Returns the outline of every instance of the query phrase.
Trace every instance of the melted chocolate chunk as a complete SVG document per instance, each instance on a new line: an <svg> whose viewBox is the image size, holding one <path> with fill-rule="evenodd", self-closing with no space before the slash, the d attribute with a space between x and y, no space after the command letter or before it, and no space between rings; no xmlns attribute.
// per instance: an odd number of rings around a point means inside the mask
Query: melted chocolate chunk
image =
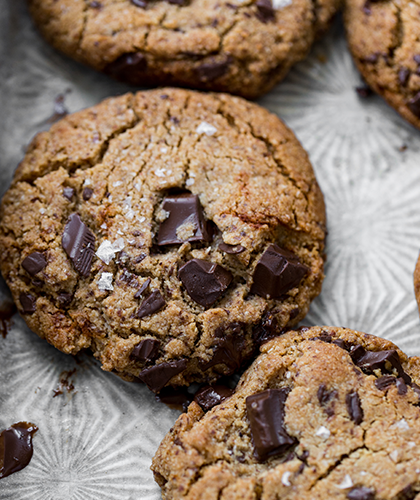
<svg viewBox="0 0 420 500"><path fill-rule="evenodd" d="M15 304L9 300L5 300L0 303L0 332L3 338L6 338L12 323L12 318L16 311L17 310Z"/></svg>
<svg viewBox="0 0 420 500"><path fill-rule="evenodd" d="M420 92L418 92L413 98L408 101L407 105L410 110L416 117L420 118Z"/></svg>
<svg viewBox="0 0 420 500"><path fill-rule="evenodd" d="M211 230L208 223L204 218L203 210L197 195L189 194L182 194L165 198L163 202L162 209L170 214L168 218L161 223L157 238L158 245L181 244L185 241L193 242L196 241L203 241L210 242L212 238ZM187 234L194 233L182 240L182 230L183 226Z"/></svg>
<svg viewBox="0 0 420 500"><path fill-rule="evenodd" d="M225 243L220 243L218 246L219 250L220 250L228 254L236 255L241 253L246 250L244 249L246 248L241 245L229 245Z"/></svg>
<svg viewBox="0 0 420 500"><path fill-rule="evenodd" d="M372 372L377 369L384 371L389 371L393 368L397 371L398 375L403 378L406 383L411 383L411 377L404 372L397 351L393 349L392 350L378 351L367 351L361 346L359 345L352 348L350 352L353 361L358 367L367 372Z"/></svg>
<svg viewBox="0 0 420 500"><path fill-rule="evenodd" d="M328 391L325 384L321 384L317 392L317 396L318 400L321 405L326 405L329 401L337 396L337 391L335 390Z"/></svg>
<svg viewBox="0 0 420 500"><path fill-rule="evenodd" d="M138 7L145 9L147 6L147 1L143 0L130 0L132 4Z"/></svg>
<svg viewBox="0 0 420 500"><path fill-rule="evenodd" d="M408 485L400 491L396 498L399 500L413 500L417 497L418 492L414 490L412 485Z"/></svg>
<svg viewBox="0 0 420 500"><path fill-rule="evenodd" d="M246 403L247 415L250 423L251 433L256 458L260 461L264 461L270 457L284 453L287 450L295 443L295 439L288 435L284 427L284 408L289 389L269 389L260 393L246 397Z"/></svg>
<svg viewBox="0 0 420 500"><path fill-rule="evenodd" d="M32 438L38 428L33 424L25 422L20 422L13 425L0 433L0 479L8 476L25 468L29 463L33 455Z"/></svg>
<svg viewBox="0 0 420 500"><path fill-rule="evenodd" d="M217 60L213 59L206 62L197 67L195 71L198 78L200 82L211 82L223 76L227 73L232 61L232 57L228 56L225 60Z"/></svg>
<svg viewBox="0 0 420 500"><path fill-rule="evenodd" d="M143 370L139 373L138 378L147 385L150 390L154 392L158 392L162 390L165 385L174 377L186 369L187 365L187 359L181 359L175 361L162 363Z"/></svg>
<svg viewBox="0 0 420 500"><path fill-rule="evenodd" d="M30 275L34 276L43 269L47 266L47 262L43 254L38 252L33 252L25 258L22 262L22 266Z"/></svg>
<svg viewBox="0 0 420 500"><path fill-rule="evenodd" d="M410 70L408 68L404 67L400 69L398 73L398 79L401 86L406 86L408 82L410 74Z"/></svg>
<svg viewBox="0 0 420 500"><path fill-rule="evenodd" d="M75 192L73 188L67 187L63 189L63 196L69 200L70 201L71 201L73 197Z"/></svg>
<svg viewBox="0 0 420 500"><path fill-rule="evenodd" d="M32 295L28 293L21 293L19 297L19 300L23 310L23 313L29 314L33 314L36 310L36 298Z"/></svg>
<svg viewBox="0 0 420 500"><path fill-rule="evenodd" d="M407 386L403 379L404 378L398 378L397 377L396 382L397 391L399 395L403 395L407 394Z"/></svg>
<svg viewBox="0 0 420 500"><path fill-rule="evenodd" d="M150 315L164 307L166 303L159 290L154 290L148 297L144 299L137 312L137 317L141 319L146 316Z"/></svg>
<svg viewBox="0 0 420 500"><path fill-rule="evenodd" d="M357 487L353 488L350 492L347 493L347 499L350 500L374 500L375 494L375 490L372 488L361 486L363 487Z"/></svg>
<svg viewBox="0 0 420 500"><path fill-rule="evenodd" d="M144 80L144 75L147 68L147 60L145 55L139 52L133 52L131 53L124 54L111 63L106 67L105 72L117 79L123 80L133 84L138 84Z"/></svg>
<svg viewBox="0 0 420 500"><path fill-rule="evenodd" d="M207 362L201 364L201 369L206 370L218 364L224 364L233 371L239 368L242 362L244 349L245 349L245 340L242 326L238 323L232 323L225 328L219 327L216 331L216 337L213 344L214 349L212 358Z"/></svg>
<svg viewBox="0 0 420 500"><path fill-rule="evenodd" d="M58 303L62 306L68 306L71 302L73 298L73 295L69 293L63 292L58 294L57 299Z"/></svg>
<svg viewBox="0 0 420 500"><path fill-rule="evenodd" d="M82 194L83 200L87 201L91 198L93 194L93 190L90 188L86 187L85 189L84 187Z"/></svg>
<svg viewBox="0 0 420 500"><path fill-rule="evenodd" d="M261 257L256 266L253 275L253 282L250 292L265 298L279 298L300 283L303 278L309 271L308 267L300 263L299 259L292 253L273 244L268 247Z"/></svg>
<svg viewBox="0 0 420 500"><path fill-rule="evenodd" d="M135 293L134 298L139 299L137 298L141 298L144 293L148 288L150 284L151 280L150 278L147 278L145 282L141 285L140 289Z"/></svg>
<svg viewBox="0 0 420 500"><path fill-rule="evenodd" d="M273 7L272 2L271 0L257 0L255 4L257 8L257 11L256 16L261 22L266 23L271 21L275 21L275 11Z"/></svg>
<svg viewBox="0 0 420 500"><path fill-rule="evenodd" d="M189 405L193 399L193 397L185 388L175 389L171 387L166 387L155 396L156 400L165 404L172 408L174 408L186 412Z"/></svg>
<svg viewBox="0 0 420 500"><path fill-rule="evenodd" d="M182 282L189 296L197 303L205 307L210 307L215 303L228 287L232 280L232 274L221 266L214 263L199 259L192 259L180 268L178 273L178 277Z"/></svg>
<svg viewBox="0 0 420 500"><path fill-rule="evenodd" d="M215 406L219 404L232 395L234 391L231 389L223 385L206 385L199 390L195 395L194 400L204 411L208 411Z"/></svg>
<svg viewBox="0 0 420 500"><path fill-rule="evenodd" d="M134 347L131 353L130 358L136 361L142 362L151 361L155 360L158 356L160 348L161 342L156 339L148 338L143 340Z"/></svg>
<svg viewBox="0 0 420 500"><path fill-rule="evenodd" d="M278 327L278 323L276 317L269 311L263 318L260 324L255 327L253 331L253 339L255 343L259 346L268 341L284 333L287 330L283 330Z"/></svg>
<svg viewBox="0 0 420 500"><path fill-rule="evenodd" d="M361 405L360 398L357 392L353 392L346 395L346 403L347 409L351 419L358 425L362 422L363 418L363 411Z"/></svg>
<svg viewBox="0 0 420 500"><path fill-rule="evenodd" d="M83 223L78 214L74 213L69 218L64 230L62 237L62 246L71 260L76 271L83 276L89 276L92 261L95 250L95 237L88 227Z"/></svg>
<svg viewBox="0 0 420 500"><path fill-rule="evenodd" d="M385 391L394 384L396 383L396 377L390 375L387 375L380 377L375 380L375 386L380 390Z"/></svg>

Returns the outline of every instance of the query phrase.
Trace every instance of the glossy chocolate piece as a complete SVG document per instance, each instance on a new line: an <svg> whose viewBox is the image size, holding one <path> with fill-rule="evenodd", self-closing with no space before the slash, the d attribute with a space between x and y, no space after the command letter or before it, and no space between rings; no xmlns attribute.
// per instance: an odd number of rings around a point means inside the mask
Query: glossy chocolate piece
<svg viewBox="0 0 420 500"><path fill-rule="evenodd" d="M159 353L161 342L156 339L148 338L143 340L134 347L131 353L130 358L136 361L143 362L152 361L156 359Z"/></svg>
<svg viewBox="0 0 420 500"><path fill-rule="evenodd" d="M141 298L144 293L148 288L151 282L151 278L147 278L145 282L141 285L140 289L135 293L134 298L139 299L137 298Z"/></svg>
<svg viewBox="0 0 420 500"><path fill-rule="evenodd" d="M82 195L84 201L88 201L92 196L93 194L93 190L91 188L87 187L86 186L83 190Z"/></svg>
<svg viewBox="0 0 420 500"><path fill-rule="evenodd" d="M211 230L208 223L204 218L203 210L197 195L189 194L190 193L166 197L163 202L162 209L170 214L161 224L157 238L157 245L181 244L185 241L193 242L196 241L203 241L210 242L212 238ZM185 240L180 239L177 232L181 226L192 224L195 230L194 234Z"/></svg>
<svg viewBox="0 0 420 500"><path fill-rule="evenodd" d="M235 255L242 253L245 249L246 248L241 245L230 245L223 242L218 245L219 250L220 250L228 254Z"/></svg>
<svg viewBox="0 0 420 500"><path fill-rule="evenodd" d="M309 271L308 267L300 263L299 259L292 253L273 244L268 247L261 257L256 266L253 275L253 281L250 292L265 298L279 298L300 283L303 278Z"/></svg>
<svg viewBox="0 0 420 500"><path fill-rule="evenodd" d="M319 402L322 406L325 406L329 401L337 396L337 391L335 390L327 390L326 386L325 384L321 384L318 389L317 393L317 397Z"/></svg>
<svg viewBox="0 0 420 500"><path fill-rule="evenodd" d="M388 372L390 367L395 369L400 377L402 377L406 383L411 383L411 377L405 373L402 367L398 353L395 349L380 351L367 351L360 345L351 349L350 354L354 363L363 370L368 372L372 372L377 369Z"/></svg>
<svg viewBox="0 0 420 500"><path fill-rule="evenodd" d="M24 422L20 422L13 425L0 433L0 479L8 476L25 468L29 463L33 454L32 437L38 429L34 424Z"/></svg>
<svg viewBox="0 0 420 500"><path fill-rule="evenodd" d="M47 262L43 254L38 252L33 252L25 258L22 262L22 266L31 276L35 276L39 272L47 266Z"/></svg>
<svg viewBox="0 0 420 500"><path fill-rule="evenodd" d="M32 295L28 293L21 293L19 297L19 300L23 310L23 313L29 314L33 314L36 310L36 298Z"/></svg>
<svg viewBox="0 0 420 500"><path fill-rule="evenodd" d="M225 327L219 327L215 333L215 339L213 343L213 356L209 361L201 364L201 369L206 370L218 364L224 364L233 372L239 368L242 362L245 345L245 340L243 328L239 323L233 323Z"/></svg>
<svg viewBox="0 0 420 500"><path fill-rule="evenodd" d="M195 395L194 400L204 411L208 411L215 406L219 404L228 398L233 394L233 390L223 385L206 385L199 390Z"/></svg>
<svg viewBox="0 0 420 500"><path fill-rule="evenodd" d="M180 268L178 275L190 297L197 303L205 307L209 307L216 302L228 287L232 280L232 274L221 266L214 263L199 259L192 259Z"/></svg>
<svg viewBox="0 0 420 500"><path fill-rule="evenodd" d="M362 486L360 487L356 487L351 490L347 494L347 499L350 500L374 500L375 498L375 490L372 488Z"/></svg>
<svg viewBox="0 0 420 500"><path fill-rule="evenodd" d="M165 387L155 396L156 400L165 404L172 408L174 408L186 412L190 403L193 399L192 394L188 393L186 388L175 389L171 387Z"/></svg>
<svg viewBox="0 0 420 500"><path fill-rule="evenodd" d="M69 218L64 230L62 237L62 246L71 260L76 271L80 274L85 277L89 275L93 257L95 250L95 237L88 227L83 223L78 214L74 213Z"/></svg>
<svg viewBox="0 0 420 500"><path fill-rule="evenodd" d="M210 60L200 65L196 68L195 72L200 82L211 82L223 76L227 73L232 62L232 57L228 56L225 60Z"/></svg>
<svg viewBox="0 0 420 500"><path fill-rule="evenodd" d="M352 421L354 421L357 426L362 422L363 418L363 411L361 405L360 398L357 392L352 392L346 395L346 404L347 410Z"/></svg>
<svg viewBox="0 0 420 500"><path fill-rule="evenodd" d="M147 385L150 390L154 392L158 392L162 390L165 385L174 377L186 369L187 365L187 359L181 359L175 361L162 363L143 370L139 373L138 378Z"/></svg>
<svg viewBox="0 0 420 500"><path fill-rule="evenodd" d="M384 375L384 376L377 378L374 383L376 387L380 390L385 391L394 384L396 383L396 377L389 375Z"/></svg>
<svg viewBox="0 0 420 500"><path fill-rule="evenodd" d="M284 427L284 408L289 389L269 389L260 393L247 397L246 401L247 415L250 423L251 433L255 451L256 458L260 461L264 461L270 457L282 454L291 447L295 443L295 439L288 435Z"/></svg>
<svg viewBox="0 0 420 500"><path fill-rule="evenodd" d="M0 303L0 333L4 339L7 335L12 324L12 318L17 310L15 304L9 300L5 300Z"/></svg>
<svg viewBox="0 0 420 500"><path fill-rule="evenodd" d="M265 23L275 21L275 11L273 7L272 2L271 0L257 0L255 4L257 8L257 13L256 15L259 20Z"/></svg>
<svg viewBox="0 0 420 500"><path fill-rule="evenodd" d="M401 395L406 395L408 390L405 381L404 382L403 378L397 378L396 381L396 385L398 394Z"/></svg>
<svg viewBox="0 0 420 500"><path fill-rule="evenodd" d="M154 290L148 297L144 299L139 308L137 312L137 317L141 319L146 316L150 315L156 312L162 308L166 305L165 301L159 290Z"/></svg>

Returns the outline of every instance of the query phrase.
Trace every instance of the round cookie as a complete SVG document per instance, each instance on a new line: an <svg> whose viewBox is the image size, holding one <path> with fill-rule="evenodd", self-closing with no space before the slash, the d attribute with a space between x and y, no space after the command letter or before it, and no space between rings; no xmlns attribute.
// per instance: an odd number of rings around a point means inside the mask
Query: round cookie
<svg viewBox="0 0 420 500"><path fill-rule="evenodd" d="M266 92L286 75L291 66L305 57L316 37L326 30L339 5L339 0L236 0L225 2L214 0L101 0L97 1L77 0L28 0L32 16L44 36L53 46L79 61L118 79L134 85L172 85L229 92L253 99Z"/></svg>
<svg viewBox="0 0 420 500"><path fill-rule="evenodd" d="M349 46L356 64L366 82L407 120L416 127L420 129L420 42L418 35L420 28L419 6L414 2L407 0L396 1L392 0L379 1L375 0L345 0L345 24Z"/></svg>
<svg viewBox="0 0 420 500"><path fill-rule="evenodd" d="M141 380L157 393L166 385L184 385L196 381L212 381L239 368L252 355L260 341L303 319L313 298L319 294L323 277L323 252L325 232L324 202L307 155L291 131L275 116L255 104L227 95L208 95L186 90L164 89L111 98L94 107L66 117L34 139L3 200L0 215L1 270L21 313L32 330L62 351L74 354L89 347L107 371L115 371L128 380Z"/></svg>
<svg viewBox="0 0 420 500"><path fill-rule="evenodd" d="M161 488L163 500L193 499L220 500L326 500L394 500L419 498L420 484L420 389L417 384L420 380L420 357L409 358L389 341L359 332L333 327L314 327L289 332L263 345L259 356L241 378L234 394L206 413L196 402L191 403L186 414L182 414L161 444L153 460L152 469Z"/></svg>

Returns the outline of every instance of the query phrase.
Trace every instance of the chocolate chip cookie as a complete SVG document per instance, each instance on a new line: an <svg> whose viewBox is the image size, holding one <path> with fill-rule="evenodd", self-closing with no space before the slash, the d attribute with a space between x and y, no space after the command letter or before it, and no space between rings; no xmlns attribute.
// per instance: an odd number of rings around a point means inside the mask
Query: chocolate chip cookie
<svg viewBox="0 0 420 500"><path fill-rule="evenodd" d="M258 499L311 500L339 499L358 500L396 500L420 498L420 387L420 357L409 358L390 342L370 335L335 327L313 327L289 332L262 345L260 355L242 377L234 394L207 412L198 404L192 401L186 414L181 415L161 444L154 458L152 468L165 500L205 498L209 500L254 500Z"/></svg>
<svg viewBox="0 0 420 500"><path fill-rule="evenodd" d="M419 4L406 0L398 1L392 0L345 0L345 22L349 46L356 64L369 86L379 94L407 120L416 127L420 129L420 40L418 36L420 32L420 25Z"/></svg>
<svg viewBox="0 0 420 500"><path fill-rule="evenodd" d="M81 62L121 80L137 86L170 84L194 88L224 91L254 98L269 90L273 85L283 79L292 65L306 56L315 38L326 29L339 4L339 0L235 0L227 2L216 0L29 0L30 10L43 35L53 46Z"/></svg>
<svg viewBox="0 0 420 500"><path fill-rule="evenodd" d="M291 131L275 116L258 106L227 95L208 95L186 90L164 89L111 98L94 107L66 117L34 139L3 200L0 215L1 270L21 313L32 330L62 351L73 354L90 347L106 371L115 371L129 380L141 380L157 393L167 384L182 385L197 381L212 381L239 368L252 355L260 341L303 319L313 298L322 290L325 219L323 199L307 156Z"/></svg>

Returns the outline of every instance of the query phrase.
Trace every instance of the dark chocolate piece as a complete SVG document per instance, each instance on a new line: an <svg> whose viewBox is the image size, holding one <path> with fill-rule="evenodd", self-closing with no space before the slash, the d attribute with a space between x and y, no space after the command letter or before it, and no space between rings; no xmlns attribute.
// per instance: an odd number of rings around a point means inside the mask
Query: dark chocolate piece
<svg viewBox="0 0 420 500"><path fill-rule="evenodd" d="M63 190L63 196L69 200L70 201L71 201L74 195L74 189L70 187L65 187Z"/></svg>
<svg viewBox="0 0 420 500"><path fill-rule="evenodd" d="M30 275L34 276L43 269L47 266L47 262L43 254L38 252L33 252L25 258L22 262L22 266Z"/></svg>
<svg viewBox="0 0 420 500"><path fill-rule="evenodd" d="M116 78L133 84L137 84L144 80L144 75L147 68L147 60L145 55L139 52L133 52L122 55L106 67L105 72Z"/></svg>
<svg viewBox="0 0 420 500"><path fill-rule="evenodd" d="M73 298L73 295L69 293L63 292L62 292L58 294L57 299L60 305L64 306L68 306L71 302Z"/></svg>
<svg viewBox="0 0 420 500"><path fill-rule="evenodd" d="M32 295L28 293L21 293L19 297L19 300L22 307L24 313L28 314L32 314L35 312L36 308L36 298Z"/></svg>
<svg viewBox="0 0 420 500"><path fill-rule="evenodd" d="M232 274L221 266L211 262L199 259L192 259L182 266L179 270L178 277L182 282L189 296L197 303L205 307L209 307L214 304L228 287L232 280Z"/></svg>
<svg viewBox="0 0 420 500"><path fill-rule="evenodd" d="M102 8L102 4L98 1L96 0L94 0L89 3L89 7L95 9L100 9Z"/></svg>
<svg viewBox="0 0 420 500"><path fill-rule="evenodd" d="M270 22L271 21L275 21L275 11L273 7L272 2L271 0L257 0L255 4L257 8L257 12L256 15L259 20L264 23Z"/></svg>
<svg viewBox="0 0 420 500"><path fill-rule="evenodd" d="M418 493L418 492L414 490L412 485L409 485L405 487L397 494L396 498L399 500L414 500Z"/></svg>
<svg viewBox="0 0 420 500"><path fill-rule="evenodd" d="M204 411L208 411L215 406L219 404L232 395L234 391L231 389L223 385L206 385L199 390L195 395L194 400Z"/></svg>
<svg viewBox="0 0 420 500"><path fill-rule="evenodd" d="M268 341L274 338L283 334L287 330L285 329L283 330L278 327L278 322L275 316L270 312L262 318L261 323L254 328L253 333L253 339L255 343L259 346Z"/></svg>
<svg viewBox="0 0 420 500"><path fill-rule="evenodd" d="M12 318L16 311L15 303L9 300L5 300L0 303L0 332L3 338L7 338L6 337L12 324Z"/></svg>
<svg viewBox="0 0 420 500"><path fill-rule="evenodd" d="M187 4L187 0L167 0L168 2L168 3L176 5L182 6Z"/></svg>
<svg viewBox="0 0 420 500"><path fill-rule="evenodd" d="M242 362L244 349L245 349L245 340L242 326L238 323L233 323L225 327L221 327L217 328L213 345L214 349L212 358L207 362L201 364L201 369L206 370L218 364L224 364L233 371L239 368Z"/></svg>
<svg viewBox="0 0 420 500"><path fill-rule="evenodd" d="M147 6L147 1L143 0L130 0L132 4L138 7L145 9Z"/></svg>
<svg viewBox="0 0 420 500"><path fill-rule="evenodd" d="M141 285L140 289L135 293L134 298L137 298L135 299L141 298L141 297L143 294L148 288L150 284L151 280L150 278L147 278L145 282Z"/></svg>
<svg viewBox="0 0 420 500"><path fill-rule="evenodd" d="M410 110L416 117L420 118L420 92L418 92L413 98L408 101L407 105Z"/></svg>
<svg viewBox="0 0 420 500"><path fill-rule="evenodd" d="M329 401L337 396L337 391L335 390L328 391L325 384L321 384L317 392L317 396L318 400L321 405L326 405Z"/></svg>
<svg viewBox="0 0 420 500"><path fill-rule="evenodd" d="M284 427L284 408L289 389L269 389L260 393L246 397L246 404L247 414L250 424L251 432L256 458L260 461L264 461L270 457L284 453L288 449L295 443L295 439L288 435Z"/></svg>
<svg viewBox="0 0 420 500"><path fill-rule="evenodd" d="M93 189L89 188L90 187L85 187L83 190L82 194L83 200L87 201L92 197L93 193Z"/></svg>
<svg viewBox="0 0 420 500"><path fill-rule="evenodd" d="M372 488L361 486L363 487L357 487L353 488L350 492L347 493L347 499L350 500L374 500L375 492L376 491Z"/></svg>
<svg viewBox="0 0 420 500"><path fill-rule="evenodd" d="M407 390L408 392L407 386L403 378L398 378L397 377L396 382L397 391L399 395L403 395L407 394Z"/></svg>
<svg viewBox="0 0 420 500"><path fill-rule="evenodd" d="M134 347L131 353L130 358L136 361L142 362L151 361L155 360L159 353L161 342L156 339L148 338L143 340Z"/></svg>
<svg viewBox="0 0 420 500"><path fill-rule="evenodd" d="M170 213L168 218L161 223L157 238L158 245L181 244L185 241L193 242L194 241L205 241L210 242L212 238L211 230L208 223L204 218L203 210L197 195L189 194L183 194L179 195L167 197L163 200L162 209ZM183 241L178 237L177 230L185 224L191 224L195 230L193 235Z"/></svg>
<svg viewBox="0 0 420 500"><path fill-rule="evenodd" d="M137 312L137 317L140 318L150 315L164 307L166 303L164 299L159 290L154 290L148 297L144 299L139 308Z"/></svg>
<svg viewBox="0 0 420 500"><path fill-rule="evenodd" d="M175 389L171 387L166 387L155 396L156 400L165 404L173 408L186 412L190 403L193 399L192 394L188 393L186 388Z"/></svg>
<svg viewBox="0 0 420 500"><path fill-rule="evenodd" d="M147 385L150 390L154 392L158 392L174 377L186 369L187 365L187 359L181 359L175 361L162 363L143 370L139 373L138 378Z"/></svg>
<svg viewBox="0 0 420 500"><path fill-rule="evenodd" d="M279 298L300 283L303 278L309 271L308 267L300 263L299 259L292 253L273 244L268 247L259 260L255 268L253 275L253 281L250 292L265 298Z"/></svg>
<svg viewBox="0 0 420 500"><path fill-rule="evenodd" d="M376 351L366 351L360 344L351 350L350 354L354 363L363 370L368 372L372 372L377 369L384 371L391 371L393 367L397 372L399 376L403 378L406 383L411 383L411 377L404 372L397 351L393 349L392 350Z"/></svg>
<svg viewBox="0 0 420 500"><path fill-rule="evenodd" d="M389 375L384 375L384 376L377 378L374 383L376 387L380 390L385 391L394 384L396 383L396 377Z"/></svg>
<svg viewBox="0 0 420 500"><path fill-rule="evenodd" d="M398 75L398 79L401 86L405 86L407 85L410 74L410 70L408 68L404 67L403 67L399 70Z"/></svg>
<svg viewBox="0 0 420 500"><path fill-rule="evenodd" d="M346 395L346 403L347 409L351 419L358 425L362 422L363 418L363 411L361 405L360 398L357 392L351 392Z"/></svg>
<svg viewBox="0 0 420 500"><path fill-rule="evenodd" d="M34 424L26 422L20 422L13 425L0 433L0 479L8 476L25 468L29 463L33 454L32 437L38 429Z"/></svg>
<svg viewBox="0 0 420 500"><path fill-rule="evenodd" d="M198 78L200 82L212 82L217 79L223 76L227 73L232 61L232 57L228 56L226 59L222 60L211 59L197 67L195 71Z"/></svg>
<svg viewBox="0 0 420 500"><path fill-rule="evenodd" d="M83 222L78 214L74 213L69 218L64 230L62 237L62 246L71 260L76 271L83 276L89 276L92 261L95 250L95 236Z"/></svg>
<svg viewBox="0 0 420 500"><path fill-rule="evenodd" d="M247 249L241 245L230 245L223 242L218 245L219 250L220 250L228 254L236 255L241 253Z"/></svg>
<svg viewBox="0 0 420 500"><path fill-rule="evenodd" d="M413 56L413 60L419 65L420 65L420 54L416 54Z"/></svg>

